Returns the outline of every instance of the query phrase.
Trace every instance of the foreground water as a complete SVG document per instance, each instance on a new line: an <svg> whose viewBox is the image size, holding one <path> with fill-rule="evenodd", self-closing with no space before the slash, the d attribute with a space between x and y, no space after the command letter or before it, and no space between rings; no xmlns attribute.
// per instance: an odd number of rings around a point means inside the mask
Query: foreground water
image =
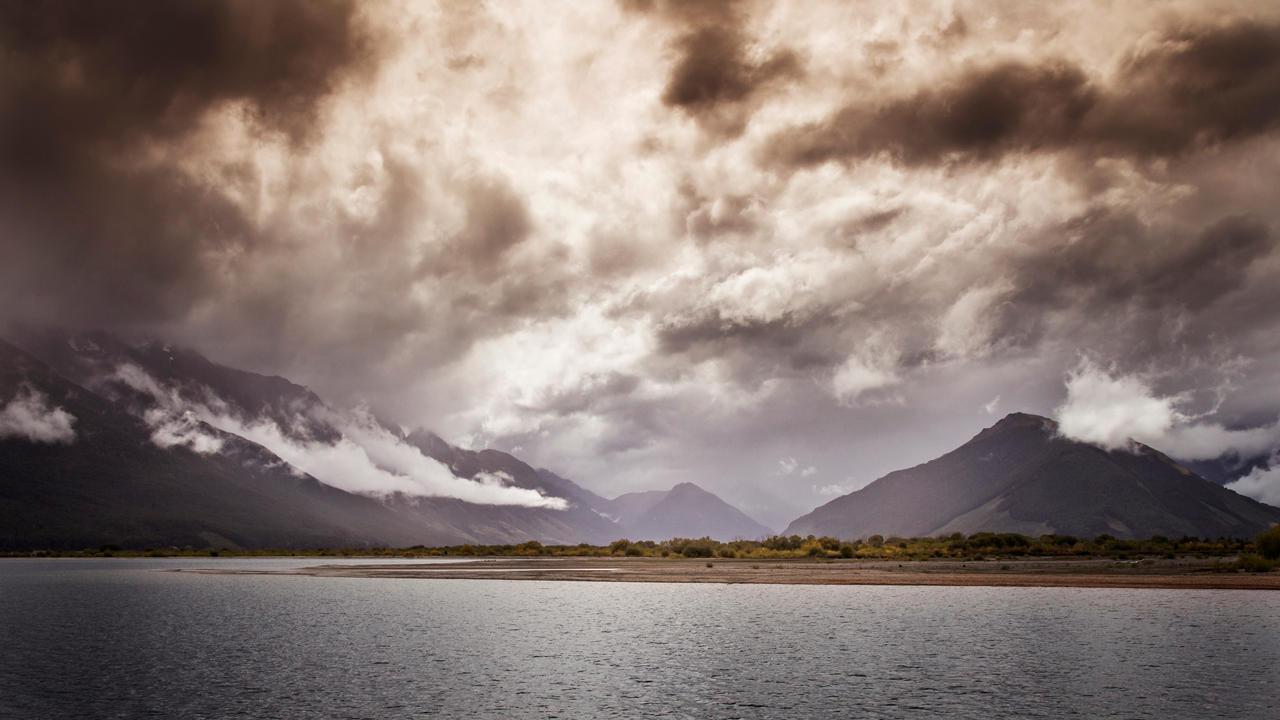
<svg viewBox="0 0 1280 720"><path fill-rule="evenodd" d="M1280 593L1260 591L569 583L491 580L415 580L161 573L156 568L204 567L276 569L316 564L310 560L0 560L0 718L383 718L433 716L449 718L639 718L1047 717L1280 718Z"/></svg>

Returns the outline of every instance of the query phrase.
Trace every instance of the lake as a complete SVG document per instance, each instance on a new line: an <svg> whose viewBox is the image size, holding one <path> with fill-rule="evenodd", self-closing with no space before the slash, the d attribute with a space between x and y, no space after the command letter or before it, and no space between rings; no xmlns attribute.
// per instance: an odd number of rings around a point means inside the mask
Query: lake
<svg viewBox="0 0 1280 720"><path fill-rule="evenodd" d="M282 569L330 562L334 559L20 559L0 560L0 718L642 718L888 718L934 716L953 718L1280 718L1280 592L1223 590L736 585L337 578L163 573L155 569L204 567Z"/></svg>

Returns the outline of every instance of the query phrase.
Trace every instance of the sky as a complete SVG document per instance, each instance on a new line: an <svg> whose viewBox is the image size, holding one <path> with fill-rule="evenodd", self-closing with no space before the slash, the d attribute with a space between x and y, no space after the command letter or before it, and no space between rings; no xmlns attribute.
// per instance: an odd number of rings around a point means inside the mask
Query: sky
<svg viewBox="0 0 1280 720"><path fill-rule="evenodd" d="M1280 449L1280 202L1280 4L1251 2L550 2L0 2L0 325L45 324L166 338L234 366L292 378L339 406L364 407L407 428L428 427L459 446L501 448L607 495L696 481L773 527L889 471L935 458L1014 410L1055 416L1068 436L1115 448L1133 437L1186 460ZM1239 489L1280 503L1280 472L1257 472Z"/></svg>

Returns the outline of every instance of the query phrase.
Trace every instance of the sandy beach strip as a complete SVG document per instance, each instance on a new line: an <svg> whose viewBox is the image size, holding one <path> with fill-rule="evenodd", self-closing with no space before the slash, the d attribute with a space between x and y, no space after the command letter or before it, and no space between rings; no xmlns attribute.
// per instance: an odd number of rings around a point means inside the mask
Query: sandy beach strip
<svg viewBox="0 0 1280 720"><path fill-rule="evenodd" d="M474 579L532 581L707 583L738 584L993 586L1043 587L1280 590L1280 572L1264 573L1221 572L1213 570L1214 561L1193 559L1133 561L1059 559L990 561L841 561L720 559L598 558L530 558L460 559L458 563L328 564L290 570L188 569L173 572L220 574L253 574L364 578L437 579L459 580Z"/></svg>

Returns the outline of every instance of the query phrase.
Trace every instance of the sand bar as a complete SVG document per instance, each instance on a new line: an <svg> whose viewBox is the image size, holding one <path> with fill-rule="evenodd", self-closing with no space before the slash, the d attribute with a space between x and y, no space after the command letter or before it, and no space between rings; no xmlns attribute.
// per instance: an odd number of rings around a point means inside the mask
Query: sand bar
<svg viewBox="0 0 1280 720"><path fill-rule="evenodd" d="M907 585L1280 590L1280 572L1262 573L1223 572L1214 570L1215 560L1191 559L1133 561L1058 559L970 561L860 561L703 559L554 557L526 558L460 559L459 563L329 564L289 570L258 570L190 569L169 571L190 573L291 575L319 577L522 580L555 581L837 585Z"/></svg>

